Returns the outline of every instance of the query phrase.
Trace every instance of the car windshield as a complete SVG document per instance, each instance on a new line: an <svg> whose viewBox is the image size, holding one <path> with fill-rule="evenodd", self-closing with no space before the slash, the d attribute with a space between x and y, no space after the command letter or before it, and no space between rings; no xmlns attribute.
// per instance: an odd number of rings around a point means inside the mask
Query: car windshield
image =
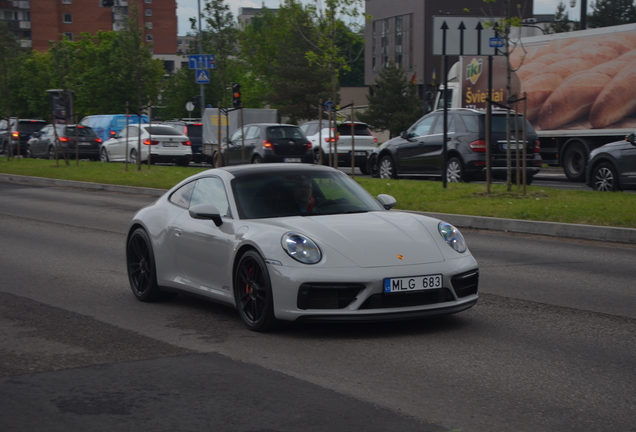
<svg viewBox="0 0 636 432"><path fill-rule="evenodd" d="M384 209L371 195L358 184L343 173L319 171L309 173L300 170L296 172L276 173L261 173L242 176L235 178L232 182L232 187L239 213L240 219L249 219L270 218L292 216L313 216L333 214L355 213L373 211L383 211Z"/></svg>
<svg viewBox="0 0 636 432"><path fill-rule="evenodd" d="M174 128L170 126L144 126L143 128L152 135L181 135L181 133Z"/></svg>
<svg viewBox="0 0 636 432"><path fill-rule="evenodd" d="M267 139L301 139L305 138L303 132L297 127L284 127L277 126L273 127L267 127Z"/></svg>
<svg viewBox="0 0 636 432"><path fill-rule="evenodd" d="M38 131L42 129L46 124L45 122L35 121L21 121L19 122L19 126L18 128L20 132L29 133L37 132Z"/></svg>

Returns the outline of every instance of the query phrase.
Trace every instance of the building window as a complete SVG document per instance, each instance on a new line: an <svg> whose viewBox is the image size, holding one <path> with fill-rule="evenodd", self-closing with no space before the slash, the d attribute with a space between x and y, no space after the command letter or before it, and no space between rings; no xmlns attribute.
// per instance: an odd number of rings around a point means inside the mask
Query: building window
<svg viewBox="0 0 636 432"><path fill-rule="evenodd" d="M145 16L152 16L152 9L145 9Z"/></svg>
<svg viewBox="0 0 636 432"><path fill-rule="evenodd" d="M145 0L146 5L147 4L151 4L152 2L152 0Z"/></svg>
<svg viewBox="0 0 636 432"><path fill-rule="evenodd" d="M146 34L146 42L152 42L153 40L153 35L151 34Z"/></svg>
<svg viewBox="0 0 636 432"><path fill-rule="evenodd" d="M66 23L72 23L72 14L70 13L64 13L63 16L63 22Z"/></svg>
<svg viewBox="0 0 636 432"><path fill-rule="evenodd" d="M151 22L146 22L145 24L145 28L149 30L152 30L153 28L153 23Z"/></svg>
<svg viewBox="0 0 636 432"><path fill-rule="evenodd" d="M381 23L382 26L381 31L381 56L382 68L388 67L389 63L389 42L390 37L389 33L390 25L390 19L384 19Z"/></svg>
<svg viewBox="0 0 636 432"><path fill-rule="evenodd" d="M72 0L62 0L62 4L72 4Z"/></svg>
<svg viewBox="0 0 636 432"><path fill-rule="evenodd" d="M65 32L64 35L69 41L73 41L73 33L71 32Z"/></svg>
<svg viewBox="0 0 636 432"><path fill-rule="evenodd" d="M395 62L399 67L403 67L403 19L402 15L395 18Z"/></svg>

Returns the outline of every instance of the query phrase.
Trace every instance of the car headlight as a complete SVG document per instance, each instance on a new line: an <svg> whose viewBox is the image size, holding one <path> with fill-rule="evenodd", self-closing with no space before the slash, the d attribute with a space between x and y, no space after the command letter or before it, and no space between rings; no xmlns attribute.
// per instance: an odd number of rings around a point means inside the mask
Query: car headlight
<svg viewBox="0 0 636 432"><path fill-rule="evenodd" d="M306 264L317 264L321 259L322 255L318 246L309 238L303 235L292 232L289 232L284 234L281 240L282 247L288 255L297 261Z"/></svg>
<svg viewBox="0 0 636 432"><path fill-rule="evenodd" d="M460 253L464 253L467 249L466 243L464 238L460 231L452 225L446 222L439 222L438 227L439 231L442 237L449 246L450 246L456 251Z"/></svg>

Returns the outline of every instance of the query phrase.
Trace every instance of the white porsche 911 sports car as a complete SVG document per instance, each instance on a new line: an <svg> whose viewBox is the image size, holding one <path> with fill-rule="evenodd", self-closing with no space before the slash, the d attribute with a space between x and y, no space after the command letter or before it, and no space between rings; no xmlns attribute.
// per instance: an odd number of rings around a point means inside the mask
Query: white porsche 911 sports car
<svg viewBox="0 0 636 432"><path fill-rule="evenodd" d="M300 164L263 164L210 169L182 181L151 205L139 211L132 220L127 238L126 255L129 280L134 295L141 301L155 301L183 293L192 293L236 307L244 323L253 331L268 331L281 321L375 321L405 319L454 313L470 308L478 299L478 267L460 232L449 223L417 214L390 210L397 202L390 195L379 195L376 200L357 183L339 170L323 166Z"/></svg>

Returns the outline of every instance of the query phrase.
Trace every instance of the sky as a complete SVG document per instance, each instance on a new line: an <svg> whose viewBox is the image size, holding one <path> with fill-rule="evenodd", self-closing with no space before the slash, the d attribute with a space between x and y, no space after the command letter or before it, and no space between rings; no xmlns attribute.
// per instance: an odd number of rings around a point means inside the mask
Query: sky
<svg viewBox="0 0 636 432"><path fill-rule="evenodd" d="M194 17L196 18L198 14L198 7L199 1L202 9L206 0L177 0L178 30L178 35L185 35L190 29L189 18ZM264 5L270 8L278 8L280 0L226 0L226 3L230 6L230 10L236 19L238 15L238 9L242 7L247 7L260 8ZM534 14L554 14L561 0L534 0ZM580 0L575 0L576 4L573 8L569 6L570 0L563 0L567 7L566 10L571 20L578 20L580 16ZM591 10L590 5L593 0L588 0L588 14Z"/></svg>

